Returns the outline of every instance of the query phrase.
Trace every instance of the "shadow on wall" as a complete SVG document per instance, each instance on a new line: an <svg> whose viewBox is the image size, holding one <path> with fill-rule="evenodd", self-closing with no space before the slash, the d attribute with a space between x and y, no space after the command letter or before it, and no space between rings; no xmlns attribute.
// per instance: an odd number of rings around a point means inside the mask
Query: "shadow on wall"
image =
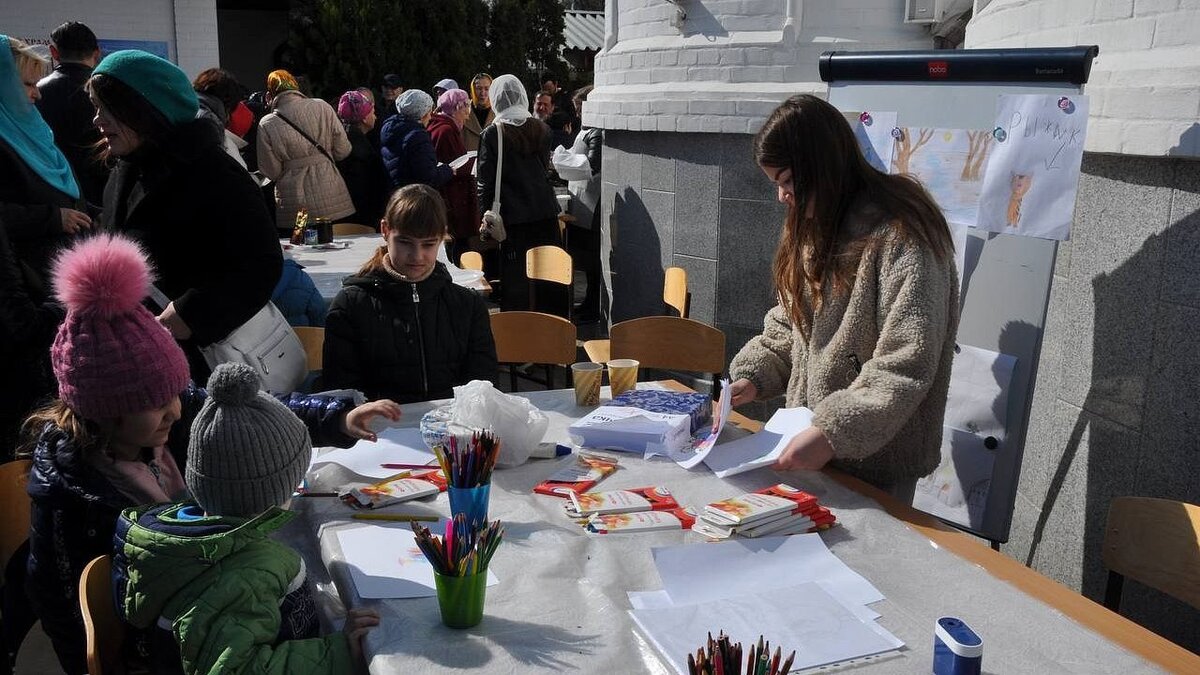
<svg viewBox="0 0 1200 675"><path fill-rule="evenodd" d="M1174 186L1175 212L1167 229L1144 240L1140 247L1112 272L1099 274L1089 280L1094 300L1092 364L1086 396L1051 475L1025 563L1032 566L1040 547L1053 556L1055 541L1044 538L1053 519L1083 524L1082 594L1101 602L1107 574L1102 561L1102 546L1109 505L1115 496L1134 495L1196 502L1200 497L1200 444L1200 332L1193 330L1200 317L1200 222L1200 173L1193 164L1180 160ZM1133 582L1126 584L1121 610L1125 616L1193 651L1200 651L1200 610ZM1073 474L1086 476L1084 514L1069 513L1073 505L1062 490ZM1084 167L1087 173L1126 183L1137 182L1116 162L1096 162ZM1125 255L1103 239L1119 239L1118 235L1095 234L1091 257ZM1105 228L1120 227L1119 216L1099 224ZM1076 461L1086 465L1086 471L1071 470ZM1073 292L1083 295L1087 288L1080 283Z"/></svg>
<svg viewBox="0 0 1200 675"><path fill-rule="evenodd" d="M1193 157L1200 156L1200 123L1193 123L1193 125L1183 132L1180 137L1179 143L1170 149L1167 153L1170 156L1188 156Z"/></svg>
<svg viewBox="0 0 1200 675"><path fill-rule="evenodd" d="M662 267L662 246L652 218L637 191L630 186L615 195L610 229L611 246L610 265L612 272L612 292L611 321L615 323L633 318L663 314L661 291L664 281L664 271ZM650 292L646 289L658 289L658 292Z"/></svg>
<svg viewBox="0 0 1200 675"><path fill-rule="evenodd" d="M729 33L716 17L700 2L685 2L679 0L679 6L686 10L686 15L681 32L685 38L695 35L703 35L711 39L719 37L728 37Z"/></svg>

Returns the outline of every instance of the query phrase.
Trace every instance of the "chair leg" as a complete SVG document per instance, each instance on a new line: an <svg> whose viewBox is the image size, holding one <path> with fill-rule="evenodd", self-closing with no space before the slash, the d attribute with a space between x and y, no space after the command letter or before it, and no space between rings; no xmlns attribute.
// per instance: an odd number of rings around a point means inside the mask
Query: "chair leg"
<svg viewBox="0 0 1200 675"><path fill-rule="evenodd" d="M1124 575L1109 570L1104 597L1103 605L1107 608L1115 612L1119 612L1123 589Z"/></svg>
<svg viewBox="0 0 1200 675"><path fill-rule="evenodd" d="M518 391L518 387L517 364L509 364L508 366L510 377L511 392L514 393Z"/></svg>
<svg viewBox="0 0 1200 675"><path fill-rule="evenodd" d="M550 390L555 388L554 383L553 365L547 364L543 367L545 368L546 384L547 389Z"/></svg>

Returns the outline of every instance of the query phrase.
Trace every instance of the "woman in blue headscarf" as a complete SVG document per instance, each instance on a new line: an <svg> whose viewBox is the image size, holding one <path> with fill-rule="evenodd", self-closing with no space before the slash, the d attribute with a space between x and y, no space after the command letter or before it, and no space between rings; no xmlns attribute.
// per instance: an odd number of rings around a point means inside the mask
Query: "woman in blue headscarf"
<svg viewBox="0 0 1200 675"><path fill-rule="evenodd" d="M54 143L53 133L33 104L40 97L36 84L46 70L46 61L19 40L0 34L0 218L13 245L17 258L42 280L46 279L50 258L71 236L92 226L92 220L82 209L80 190L67 159Z"/></svg>

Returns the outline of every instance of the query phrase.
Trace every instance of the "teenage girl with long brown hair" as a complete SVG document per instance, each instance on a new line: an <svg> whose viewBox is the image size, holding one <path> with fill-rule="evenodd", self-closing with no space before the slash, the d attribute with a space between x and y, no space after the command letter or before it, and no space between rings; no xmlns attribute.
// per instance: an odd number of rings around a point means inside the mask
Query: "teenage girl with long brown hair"
<svg viewBox="0 0 1200 675"><path fill-rule="evenodd" d="M785 395L787 407L806 406L814 411L813 426L792 439L775 468L816 470L829 463L908 500L918 478L932 472L939 462L941 433L959 313L958 282L950 231L940 209L921 185L907 176L882 174L866 161L844 116L830 104L808 94L790 97L771 114L754 141L756 161L788 209L772 270L780 303L766 314L763 333L747 342L730 365L732 404Z"/></svg>

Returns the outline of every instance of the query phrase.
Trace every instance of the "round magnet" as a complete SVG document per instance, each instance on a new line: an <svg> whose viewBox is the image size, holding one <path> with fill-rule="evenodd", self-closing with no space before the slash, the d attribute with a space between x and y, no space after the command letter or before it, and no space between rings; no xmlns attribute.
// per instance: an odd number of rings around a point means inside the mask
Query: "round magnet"
<svg viewBox="0 0 1200 675"><path fill-rule="evenodd" d="M891 132L891 135L893 138L898 140L902 138L903 134L902 130L898 127L894 127Z"/></svg>
<svg viewBox="0 0 1200 675"><path fill-rule="evenodd" d="M862 112L859 117L860 122L867 126L871 125L873 121L871 115L867 112Z"/></svg>
<svg viewBox="0 0 1200 675"><path fill-rule="evenodd" d="M1069 98L1064 96L1059 99L1058 103L1058 107L1065 113L1070 114L1074 112L1075 108L1075 104Z"/></svg>
<svg viewBox="0 0 1200 675"><path fill-rule="evenodd" d="M1006 140L1007 134L1005 130L999 127L996 127L993 132L993 136L998 142L1002 142Z"/></svg>

